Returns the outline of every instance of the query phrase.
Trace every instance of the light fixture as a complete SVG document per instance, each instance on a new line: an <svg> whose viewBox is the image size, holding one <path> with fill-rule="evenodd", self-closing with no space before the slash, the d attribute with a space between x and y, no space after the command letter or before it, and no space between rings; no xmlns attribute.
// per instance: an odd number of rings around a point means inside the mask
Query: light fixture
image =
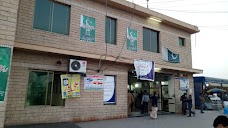
<svg viewBox="0 0 228 128"><path fill-rule="evenodd" d="M161 71L161 68L154 68L154 71L157 72Z"/></svg>
<svg viewBox="0 0 228 128"><path fill-rule="evenodd" d="M137 84L135 84L135 88L139 87L139 85Z"/></svg>
<svg viewBox="0 0 228 128"><path fill-rule="evenodd" d="M158 19L153 17L150 17L150 19L157 22L161 22L162 21Z"/></svg>
<svg viewBox="0 0 228 128"><path fill-rule="evenodd" d="M206 84L207 88L209 85L207 82Z"/></svg>

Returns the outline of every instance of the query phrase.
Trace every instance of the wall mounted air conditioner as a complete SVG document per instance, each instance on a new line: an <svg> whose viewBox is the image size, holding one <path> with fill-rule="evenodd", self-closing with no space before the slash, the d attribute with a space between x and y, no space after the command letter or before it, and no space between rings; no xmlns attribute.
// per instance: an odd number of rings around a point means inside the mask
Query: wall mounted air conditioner
<svg viewBox="0 0 228 128"><path fill-rule="evenodd" d="M69 72L75 73L73 72L78 73L84 73L85 74L86 73L86 69L87 61L82 60L70 59L69 68Z"/></svg>

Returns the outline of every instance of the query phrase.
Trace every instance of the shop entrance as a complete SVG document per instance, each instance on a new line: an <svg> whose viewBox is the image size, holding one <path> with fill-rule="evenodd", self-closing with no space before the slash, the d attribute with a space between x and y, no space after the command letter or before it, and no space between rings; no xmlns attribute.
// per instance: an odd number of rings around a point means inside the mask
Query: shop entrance
<svg viewBox="0 0 228 128"><path fill-rule="evenodd" d="M129 89L134 98L134 103L132 107L132 111L130 114L130 116L143 116L141 113L141 102L143 93L142 93L145 89L151 98L154 92L159 95L158 104L158 108L159 112L175 112L175 106L174 83L174 79L170 79L171 77L168 79L163 77L168 75L160 74L155 73L155 80L154 82L143 80L138 80L136 76L133 72L129 72L128 77L128 91ZM148 105L149 111L150 112L151 111L152 101L149 101Z"/></svg>

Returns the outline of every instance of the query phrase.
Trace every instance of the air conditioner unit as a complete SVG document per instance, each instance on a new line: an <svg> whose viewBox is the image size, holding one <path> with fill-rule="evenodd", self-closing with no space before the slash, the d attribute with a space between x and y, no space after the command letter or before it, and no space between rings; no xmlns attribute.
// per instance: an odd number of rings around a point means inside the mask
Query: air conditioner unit
<svg viewBox="0 0 228 128"><path fill-rule="evenodd" d="M86 73L86 69L87 61L80 60L70 59L69 68L69 72L85 73Z"/></svg>

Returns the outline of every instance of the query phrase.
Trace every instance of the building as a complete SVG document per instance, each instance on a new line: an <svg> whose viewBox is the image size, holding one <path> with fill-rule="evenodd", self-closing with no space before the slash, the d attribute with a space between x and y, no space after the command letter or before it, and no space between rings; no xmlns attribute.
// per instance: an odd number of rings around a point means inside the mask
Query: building
<svg viewBox="0 0 228 128"><path fill-rule="evenodd" d="M195 76L194 78L193 76L194 83L195 99L195 107L198 108L199 108L200 104L200 100L199 99L200 93L205 93L209 90L214 88L218 88L221 89L226 90L227 93L228 91L228 80L226 79L222 79L210 77L200 76Z"/></svg>
<svg viewBox="0 0 228 128"><path fill-rule="evenodd" d="M1 27L0 48L10 47L12 55L7 54L11 65L9 74L4 77L5 82L9 79L7 86L5 98L0 104L0 125L13 125L73 121L84 121L127 117L127 89L134 91L146 90L151 93L157 91L161 97L159 101L159 110L179 113L181 109L180 96L184 91L180 90L180 86L185 84L190 85L187 93L194 93L193 88L193 74L202 72L202 70L192 69L191 42L190 35L199 32L197 27L148 9L139 6L126 1L118 0L79 0L56 0L52 1L44 0L1 0L1 15L4 16L0 19ZM86 75L108 75L115 80L115 94L114 103L106 105L103 98L104 94L104 90L89 90L85 89L83 75L79 76L80 80L80 97L76 98L70 98L63 100L61 94L61 84L60 76L63 74L69 74L69 65L70 59L82 60L87 62ZM138 80L134 78L134 59L140 60L153 61L155 64L155 81L153 82ZM163 46L168 50L175 55L174 59L178 58L178 62L172 63L162 60ZM129 35L134 42L127 43L127 31L136 35Z"/></svg>

